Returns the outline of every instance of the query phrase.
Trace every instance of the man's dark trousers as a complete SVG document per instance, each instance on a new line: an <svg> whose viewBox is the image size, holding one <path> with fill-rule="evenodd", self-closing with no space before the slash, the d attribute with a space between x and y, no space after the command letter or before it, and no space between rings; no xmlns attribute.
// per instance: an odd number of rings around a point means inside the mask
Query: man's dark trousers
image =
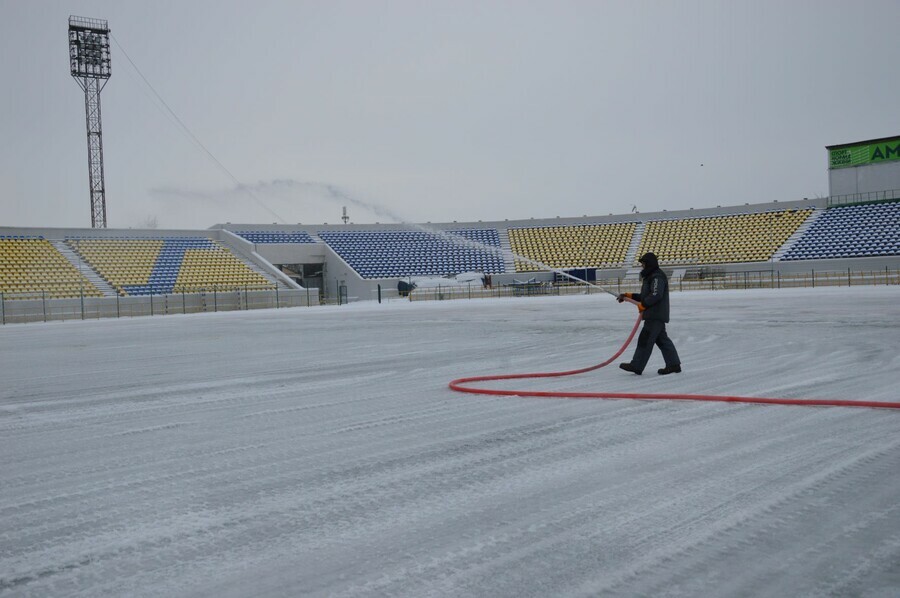
<svg viewBox="0 0 900 598"><path fill-rule="evenodd" d="M658 320L645 320L642 330L638 338L638 343L631 362L638 373L643 371L651 355L652 349L654 344L659 347L662 353L666 366L673 366L680 365L680 360L673 342L667 335L665 322Z"/></svg>

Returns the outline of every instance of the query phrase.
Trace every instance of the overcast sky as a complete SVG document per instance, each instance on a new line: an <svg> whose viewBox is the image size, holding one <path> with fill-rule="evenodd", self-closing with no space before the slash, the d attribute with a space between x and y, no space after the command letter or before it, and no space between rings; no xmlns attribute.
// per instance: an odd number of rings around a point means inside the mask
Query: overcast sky
<svg viewBox="0 0 900 598"><path fill-rule="evenodd" d="M825 146L900 134L900 77L897 72L899 1L793 0L638 2L390 1L108 1L0 0L3 92L0 96L0 226L90 226L84 94L68 73L68 15L107 19L112 32L112 76L101 95L109 227L205 228L221 222L338 223L345 204L353 222L487 220L590 215L749 203L828 195ZM207 150L199 147L177 122L181 121Z"/></svg>

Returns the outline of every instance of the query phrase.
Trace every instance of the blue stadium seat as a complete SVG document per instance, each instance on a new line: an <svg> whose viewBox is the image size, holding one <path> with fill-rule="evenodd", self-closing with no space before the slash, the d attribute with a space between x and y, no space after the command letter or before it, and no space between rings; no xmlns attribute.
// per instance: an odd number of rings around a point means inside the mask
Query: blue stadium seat
<svg viewBox="0 0 900 598"><path fill-rule="evenodd" d="M234 233L253 243L262 244L287 243L315 243L315 241L306 231L234 231Z"/></svg>
<svg viewBox="0 0 900 598"><path fill-rule="evenodd" d="M432 233L423 231L358 231L317 231L318 236L363 278L376 278L406 276L437 276L455 274L472 269L492 274L504 272L504 263L491 248L500 248L499 234L496 229L467 229ZM453 236L485 245L484 250L468 246L462 241L454 243Z"/></svg>
<svg viewBox="0 0 900 598"><path fill-rule="evenodd" d="M829 209L814 223L785 255L782 259L789 260L820 259L900 255L900 245L897 240L900 229L900 202L835 207Z"/></svg>

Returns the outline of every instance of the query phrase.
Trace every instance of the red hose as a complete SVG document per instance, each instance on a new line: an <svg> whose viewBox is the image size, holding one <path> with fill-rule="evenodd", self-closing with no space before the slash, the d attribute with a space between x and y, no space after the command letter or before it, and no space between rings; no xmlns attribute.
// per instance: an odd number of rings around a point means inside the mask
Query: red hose
<svg viewBox="0 0 900 598"><path fill-rule="evenodd" d="M854 401L844 400L768 398L687 394L632 393L612 392L569 392L518 390L497 390L463 386L471 383L484 381L535 378L561 377L584 373L605 367L621 355L634 338L642 319L640 313L627 339L615 354L605 361L596 365L575 370L556 372L478 376L455 379L448 384L450 389L459 392L487 395L554 398L599 399L632 399L677 400L788 405L858 407L894 409L900 409L900 402Z"/></svg>

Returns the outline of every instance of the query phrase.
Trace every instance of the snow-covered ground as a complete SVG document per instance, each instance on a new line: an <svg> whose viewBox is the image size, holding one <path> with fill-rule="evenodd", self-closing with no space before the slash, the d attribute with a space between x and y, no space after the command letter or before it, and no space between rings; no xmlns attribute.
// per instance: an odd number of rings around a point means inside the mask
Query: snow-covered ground
<svg viewBox="0 0 900 598"><path fill-rule="evenodd" d="M504 398L453 393L446 383L461 376L571 369L603 361L618 348L633 324L634 308L597 293L589 296L378 304L95 321L0 326L0 595L29 596L841 596L892 597L900 594L900 411L662 401ZM899 401L900 390L900 287L674 293L669 331L682 357L685 373L660 378L658 350L641 378L612 367L570 378L506 381L507 387Z"/></svg>

